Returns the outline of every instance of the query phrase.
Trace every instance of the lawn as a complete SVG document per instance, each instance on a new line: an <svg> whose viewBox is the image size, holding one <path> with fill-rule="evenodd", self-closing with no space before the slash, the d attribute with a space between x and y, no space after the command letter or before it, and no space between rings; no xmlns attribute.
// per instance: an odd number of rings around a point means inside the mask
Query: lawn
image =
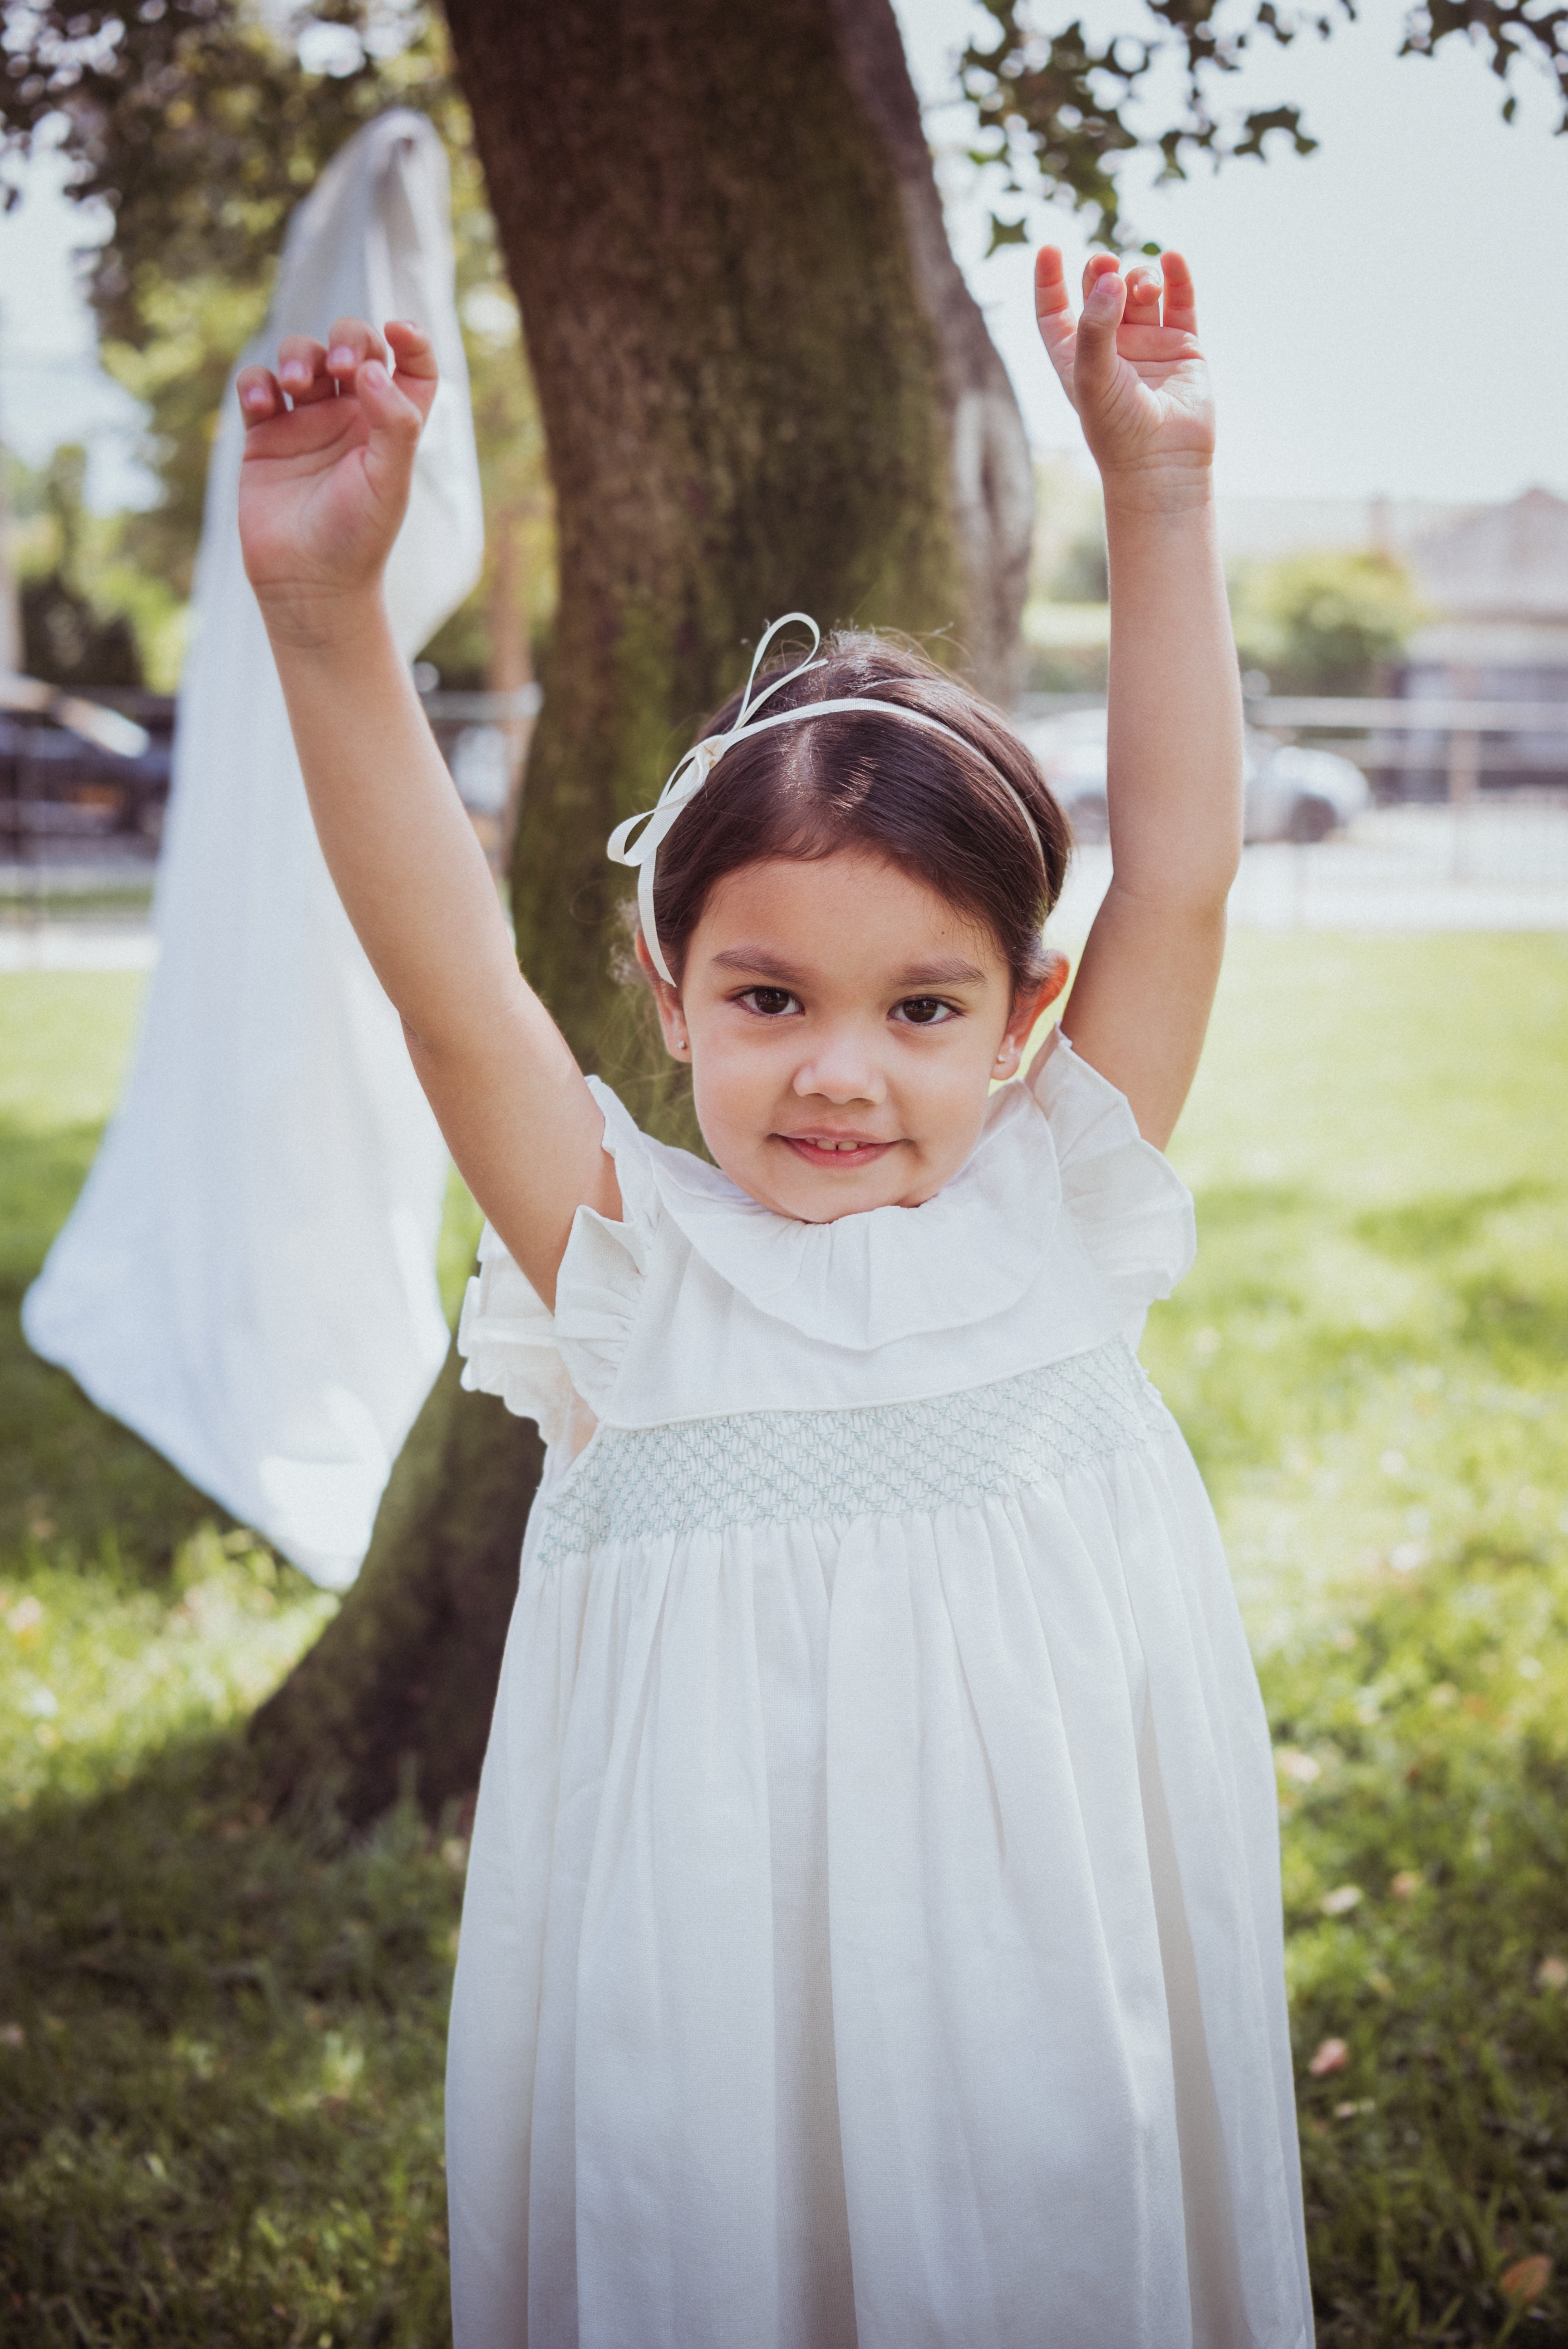
<svg viewBox="0 0 1568 2349"><path fill-rule="evenodd" d="M1247 934L1234 942L1210 1051L1174 1152L1200 1201L1199 1267L1152 1323L1145 1356L1192 1440L1220 1506L1274 1726L1280 1775L1292 1993L1320 2339L1326 2344L1568 2342L1568 938L1368 939ZM139 983L109 975L0 978L0 2338L34 2344L431 2344L447 2340L440 2138L441 2032L464 1857L455 1826L397 1813L367 1839L320 1810L270 1822L257 1804L238 1728L330 1611L328 1602L24 1350L15 1306L83 1174L123 1061ZM457 1203L442 1275L452 1295L472 1227Z"/></svg>

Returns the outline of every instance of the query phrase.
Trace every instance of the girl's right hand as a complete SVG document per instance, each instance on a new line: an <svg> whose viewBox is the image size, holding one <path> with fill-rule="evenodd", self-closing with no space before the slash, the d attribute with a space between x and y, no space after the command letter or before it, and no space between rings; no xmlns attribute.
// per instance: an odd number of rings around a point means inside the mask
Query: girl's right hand
<svg viewBox="0 0 1568 2349"><path fill-rule="evenodd" d="M1092 254L1085 269L1083 310L1075 324L1060 249L1044 245L1035 258L1035 306L1041 338L1075 409L1108 492L1128 480L1168 477L1188 484L1207 473L1214 450L1214 414L1207 370L1199 343L1192 275L1183 256L1168 250L1158 271L1137 264L1123 275L1114 255Z"/></svg>
<svg viewBox="0 0 1568 2349"><path fill-rule="evenodd" d="M288 337L280 346L276 372L255 365L243 369L235 386L247 428L239 491L239 523L244 564L272 635L303 647L326 644L379 589L381 574L406 511L416 447L437 389L438 371L430 340L408 322L389 323L384 339L361 320L336 321L327 345L305 336Z"/></svg>

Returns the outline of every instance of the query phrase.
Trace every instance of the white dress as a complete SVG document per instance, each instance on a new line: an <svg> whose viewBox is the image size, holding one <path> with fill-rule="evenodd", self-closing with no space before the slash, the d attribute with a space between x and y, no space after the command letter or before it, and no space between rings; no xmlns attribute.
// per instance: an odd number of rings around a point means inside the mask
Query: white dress
<svg viewBox="0 0 1568 2349"><path fill-rule="evenodd" d="M1282 1974L1275 1785L1262 1708L1210 1507L1184 1441L1135 1359L1144 1311L1191 1263L1191 1201L1116 1091L1056 1040L1024 1082L999 1090L971 1161L936 1199L811 1226L774 1216L701 1162L646 1138L598 1085L625 1221L577 1211L552 1318L488 1232L462 1321L467 1381L538 1420L551 1448L530 1524L474 1826L453 2004L448 2086L448 2159L456 2349L1302 2349L1312 2338Z"/></svg>

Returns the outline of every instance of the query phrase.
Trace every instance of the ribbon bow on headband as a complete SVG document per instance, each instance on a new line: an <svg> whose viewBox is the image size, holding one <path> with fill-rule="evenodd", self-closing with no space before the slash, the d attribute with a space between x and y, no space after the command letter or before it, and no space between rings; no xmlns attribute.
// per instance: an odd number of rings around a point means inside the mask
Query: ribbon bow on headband
<svg viewBox="0 0 1568 2349"><path fill-rule="evenodd" d="M761 718L756 714L775 691L822 663L815 658L821 643L821 630L807 614L793 611L769 626L759 641L734 723L726 733L703 738L683 758L666 782L654 806L618 824L608 839L607 854L612 862L637 870L639 924L653 964L667 983L675 984L658 938L654 909L657 853L684 809L702 788L724 753L738 741L772 729L824 715L850 710L864 710L896 719L942 735L975 756L976 746L940 721L894 701L856 697L817 699ZM793 622L799 622L811 633L811 647L804 658L753 693L758 671L774 637ZM1015 802L1044 865L1044 853L1034 823L1022 799L998 770L995 776Z"/></svg>

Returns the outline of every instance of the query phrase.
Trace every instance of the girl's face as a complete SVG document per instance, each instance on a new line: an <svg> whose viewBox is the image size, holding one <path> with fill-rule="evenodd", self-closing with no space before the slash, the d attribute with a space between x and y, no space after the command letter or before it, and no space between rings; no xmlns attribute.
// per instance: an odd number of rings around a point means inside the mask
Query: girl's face
<svg viewBox="0 0 1568 2349"><path fill-rule="evenodd" d="M815 862L774 858L734 870L715 885L689 944L680 989L657 985L666 1043L676 1057L691 1061L698 1121L716 1163L755 1200L786 1216L817 1223L888 1205L916 1206L931 1197L960 1170L979 1139L992 1082L1014 1074L1034 1020L1064 983L1065 960L1039 988L1015 1001L1011 973L993 937L933 891L882 858L854 849Z"/></svg>

